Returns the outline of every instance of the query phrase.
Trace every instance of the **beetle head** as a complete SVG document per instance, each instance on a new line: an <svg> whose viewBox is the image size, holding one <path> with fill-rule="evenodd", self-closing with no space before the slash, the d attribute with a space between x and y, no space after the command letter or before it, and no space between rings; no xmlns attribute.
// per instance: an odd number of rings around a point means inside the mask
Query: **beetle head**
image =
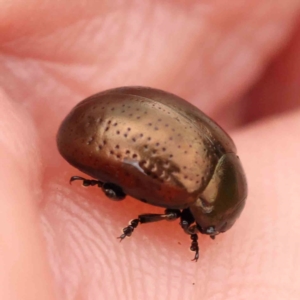
<svg viewBox="0 0 300 300"><path fill-rule="evenodd" d="M204 191L190 208L197 224L200 232L213 236L226 231L231 228L242 211L245 204L245 200L247 195L247 186L245 177L239 158L233 153L228 153L221 157L215 169L213 176Z"/></svg>

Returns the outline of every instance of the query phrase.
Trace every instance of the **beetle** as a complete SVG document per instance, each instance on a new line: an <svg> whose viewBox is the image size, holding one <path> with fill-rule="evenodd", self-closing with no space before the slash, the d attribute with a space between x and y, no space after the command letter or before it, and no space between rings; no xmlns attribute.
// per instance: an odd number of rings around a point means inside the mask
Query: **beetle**
<svg viewBox="0 0 300 300"><path fill-rule="evenodd" d="M167 220L180 219L180 226L191 238L191 250L195 252L193 261L199 259L198 233L207 234L212 238L230 229L244 208L247 192L246 178L233 141L223 129L196 107L176 95L154 88L133 86L110 89L94 95L77 104L62 122L57 135L57 144L59 152L71 165L94 179L88 179L78 176L71 177L70 182L81 180L84 186L99 186L109 199L122 201L127 195L152 205L166 208L163 214L143 214L134 219L124 228L120 240L130 236L139 224Z"/></svg>

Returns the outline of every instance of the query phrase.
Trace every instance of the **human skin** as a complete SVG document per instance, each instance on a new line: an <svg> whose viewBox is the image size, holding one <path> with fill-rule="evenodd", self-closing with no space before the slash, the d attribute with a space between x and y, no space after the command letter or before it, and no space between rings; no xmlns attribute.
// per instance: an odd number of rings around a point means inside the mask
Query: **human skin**
<svg viewBox="0 0 300 300"><path fill-rule="evenodd" d="M0 299L67 299L300 299L300 252L299 231L300 227L299 174L300 165L299 144L300 118L300 49L300 0L271 1L131 1L78 1L0 0L0 187ZM72 107L82 99L101 90L124 85L140 85L160 88L177 94L188 100L212 117L229 132L235 142L248 179L249 193L244 211L233 228L213 241L206 236L199 236L200 258L197 263L191 261L194 254L188 251L191 239L184 234L177 221L142 225L137 228L131 238L119 243L116 238L131 219L142 213L161 213L162 209L144 204L129 197L121 202L109 201L98 188L83 188L78 182L68 185L71 175L84 175L64 161L57 151L55 137L59 124Z"/></svg>

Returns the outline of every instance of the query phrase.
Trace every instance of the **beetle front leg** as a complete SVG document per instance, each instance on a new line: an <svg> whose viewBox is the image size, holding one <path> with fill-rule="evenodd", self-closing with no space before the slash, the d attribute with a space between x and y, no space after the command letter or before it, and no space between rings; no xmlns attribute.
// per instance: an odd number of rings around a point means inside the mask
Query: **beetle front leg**
<svg viewBox="0 0 300 300"><path fill-rule="evenodd" d="M192 234L191 237L192 242L191 245L190 250L195 252L195 253L194 259L191 260L197 262L197 261L199 257L199 252L198 239L198 235L196 234Z"/></svg>
<svg viewBox="0 0 300 300"><path fill-rule="evenodd" d="M192 241L191 243L190 250L196 253L193 260L191 261L197 261L199 257L199 253L198 236L197 234L199 231L196 224L192 224L196 221L195 220L189 209L185 209L182 211L180 224L185 233L186 233L191 236L190 237Z"/></svg>
<svg viewBox="0 0 300 300"><path fill-rule="evenodd" d="M181 211L179 210L170 209L166 209L164 214L145 214L139 215L137 219L132 220L128 226L123 229L123 233L119 238L121 242L125 237L130 237L136 227L141 223L142 224L161 221L164 220L171 221L176 219L180 217L181 215Z"/></svg>
<svg viewBox="0 0 300 300"><path fill-rule="evenodd" d="M196 225L190 225L192 224L196 221L195 220L189 209L184 209L181 214L181 219L180 224L182 228L186 234L191 235L198 233L199 231Z"/></svg>

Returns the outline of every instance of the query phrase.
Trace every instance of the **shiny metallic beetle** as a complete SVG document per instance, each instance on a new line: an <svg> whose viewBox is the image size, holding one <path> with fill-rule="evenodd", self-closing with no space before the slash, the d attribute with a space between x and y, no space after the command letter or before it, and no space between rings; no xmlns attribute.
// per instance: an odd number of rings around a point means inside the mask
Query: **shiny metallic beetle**
<svg viewBox="0 0 300 300"><path fill-rule="evenodd" d="M62 156L72 165L97 180L73 176L70 181L81 180L85 186L98 185L110 199L123 200L127 194L146 203L166 208L165 214L144 214L131 221L129 226L125 227L120 239L130 236L139 223L145 223L163 220L172 220L180 218L180 224L184 231L192 237L191 250L196 252L193 260L198 260L199 252L197 231L213 238L218 234L231 228L243 209L247 193L246 179L232 139L213 121L197 108L179 97L161 90L143 87L122 87L105 91L92 96L81 102L70 112L61 125L57 137L57 145Z"/></svg>

